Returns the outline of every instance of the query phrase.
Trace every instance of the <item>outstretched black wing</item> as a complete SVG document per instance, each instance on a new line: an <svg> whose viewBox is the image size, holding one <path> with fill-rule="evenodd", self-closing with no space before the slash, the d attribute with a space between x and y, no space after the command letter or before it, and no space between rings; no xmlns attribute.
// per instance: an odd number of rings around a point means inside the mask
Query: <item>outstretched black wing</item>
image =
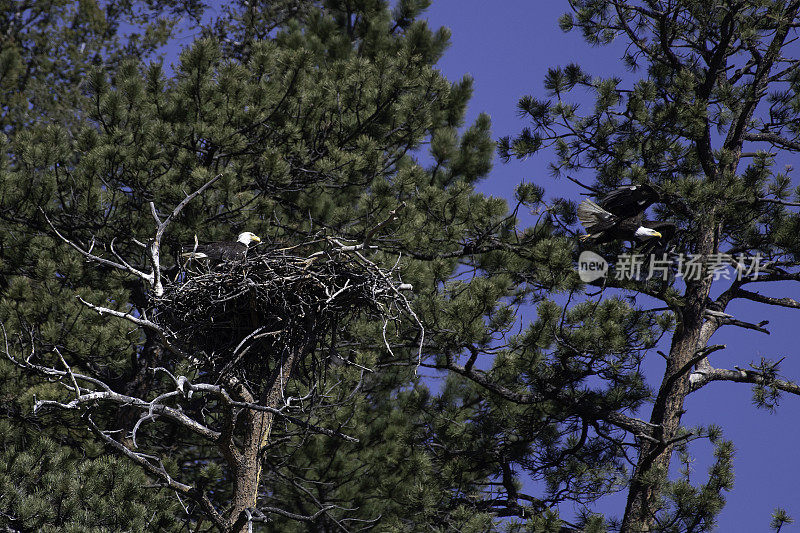
<svg viewBox="0 0 800 533"><path fill-rule="evenodd" d="M659 201L660 195L652 186L644 184L645 185L631 185L618 188L610 192L598 201L598 204L607 211L623 219L630 218L642 213L651 205Z"/></svg>

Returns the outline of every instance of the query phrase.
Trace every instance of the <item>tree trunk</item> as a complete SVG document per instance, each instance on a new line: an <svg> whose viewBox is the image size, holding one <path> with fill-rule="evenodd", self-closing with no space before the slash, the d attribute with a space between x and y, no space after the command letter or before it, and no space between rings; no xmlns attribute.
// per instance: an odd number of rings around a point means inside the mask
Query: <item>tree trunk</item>
<svg viewBox="0 0 800 533"><path fill-rule="evenodd" d="M621 529L621 533L639 533L652 531L657 508L657 503L667 478L675 438L679 428L685 399L690 389L689 377L699 346L706 299L710 291L712 278L704 278L697 281L687 281L685 301L672 342L664 376L653 406L650 422L660 428L654 436L659 439L659 443L643 441L636 468L631 484ZM701 233L704 237L697 252L705 257L714 250L713 230L707 229Z"/></svg>
<svg viewBox="0 0 800 533"><path fill-rule="evenodd" d="M238 459L233 466L234 487L231 512L231 533L242 533L247 531L248 519L246 510L256 507L261 470L261 461L260 452L268 443L274 419L274 413L247 409L244 413L246 432ZM283 392L292 372L298 352L292 351L276 369L270 379L271 386L264 390L258 404L277 409L283 407ZM253 395L242 386L240 392L245 401L254 402Z"/></svg>

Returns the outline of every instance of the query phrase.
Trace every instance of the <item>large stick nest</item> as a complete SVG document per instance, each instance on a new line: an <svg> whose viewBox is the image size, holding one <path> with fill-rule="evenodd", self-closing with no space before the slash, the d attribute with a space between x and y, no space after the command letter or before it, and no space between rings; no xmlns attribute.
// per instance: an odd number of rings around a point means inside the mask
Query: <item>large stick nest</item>
<svg viewBox="0 0 800 533"><path fill-rule="evenodd" d="M250 253L246 260L221 263L212 267L196 262L182 269L176 281L167 285L164 294L156 302L158 324L169 333L172 343L181 350L194 356L203 371L221 378L232 374L250 383L258 383L268 376L290 352L304 360L309 354L318 366L315 349L327 344L329 353L335 349L337 334L353 319L363 317L387 320L406 310L407 302L399 291L402 286L391 272L381 269L358 254L332 249L301 257L284 250L271 250L258 254ZM301 365L305 364L308 372L308 361L297 361Z"/></svg>

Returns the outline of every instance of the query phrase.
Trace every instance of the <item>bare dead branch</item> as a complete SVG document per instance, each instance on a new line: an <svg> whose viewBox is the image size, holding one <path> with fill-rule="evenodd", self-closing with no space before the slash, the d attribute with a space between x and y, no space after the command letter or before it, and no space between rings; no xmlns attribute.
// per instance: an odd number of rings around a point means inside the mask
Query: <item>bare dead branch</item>
<svg viewBox="0 0 800 533"><path fill-rule="evenodd" d="M284 517L303 522L312 522L329 510L336 508L334 505L327 505L322 508L312 515L301 515L289 512L276 507L264 506L260 506L258 510L252 515L252 522L270 522L272 519L267 515L270 513L279 515Z"/></svg>
<svg viewBox="0 0 800 533"><path fill-rule="evenodd" d="M12 355L10 351L4 326L0 322L0 328L3 332L5 345L4 354L11 363L20 368L36 372L50 379L54 378L58 380L62 378L69 377L73 382L76 387L78 381L85 381L110 391L107 385L98 379L68 370L61 370L36 364L31 361L33 353L23 361L21 361ZM78 387L79 394L83 389Z"/></svg>
<svg viewBox="0 0 800 533"><path fill-rule="evenodd" d="M780 390L796 395L800 395L800 386L793 382L784 380L767 380L762 373L756 370L734 369L707 368L702 370L697 371L690 376L691 390L693 392L703 387L713 381L727 381L754 384L768 384Z"/></svg>
<svg viewBox="0 0 800 533"><path fill-rule="evenodd" d="M267 412L283 417L289 421L318 433L352 442L360 442L355 438L334 430L332 430L315 425L288 414L282 409L272 407L252 402L235 401L226 390L220 386L208 384L193 384L186 380L184 387L192 391L205 392L213 394L224 401L228 405L234 407L249 409L254 411Z"/></svg>
<svg viewBox="0 0 800 533"><path fill-rule="evenodd" d="M745 134L742 136L743 140L754 142L766 142L778 147L788 149L794 151L800 151L800 142L783 137L775 133L769 132L751 132Z"/></svg>
<svg viewBox="0 0 800 533"><path fill-rule="evenodd" d="M766 296L759 293L746 290L741 288L736 290L733 297L746 299L757 302L772 305L791 308L800 309L800 302L790 297L782 297L784 298Z"/></svg>
<svg viewBox="0 0 800 533"><path fill-rule="evenodd" d="M124 455L161 481L164 485L180 493L190 496L193 500L198 502L208 516L221 531L227 530L227 522L213 505L204 491L199 491L193 487L175 480L170 476L162 462L158 459L142 453L134 452L102 430L95 423L88 414L85 418L92 432L113 449L122 455Z"/></svg>
<svg viewBox="0 0 800 533"><path fill-rule="evenodd" d="M800 206L800 202L794 202L780 199L764 198L759 198L758 201L767 203L771 203L788 206L796 207Z"/></svg>
<svg viewBox="0 0 800 533"><path fill-rule="evenodd" d="M58 237L64 242L90 260L94 262L115 268L132 274L152 285L155 276L152 273L148 274L127 264L109 260L96 255L74 243L59 232L47 216L43 209L39 208L47 223ZM91 249L95 246L92 244Z"/></svg>
<svg viewBox="0 0 800 533"><path fill-rule="evenodd" d="M151 212L157 225L155 236L149 246L150 259L153 273L153 279L152 283L155 296L160 297L163 293L163 285L161 280L160 253L160 246L163 235L168 226L191 200L201 194L223 176L222 172L208 181L198 189L185 197L162 222L156 210L154 203L150 202Z"/></svg>
<svg viewBox="0 0 800 533"><path fill-rule="evenodd" d="M765 320L755 324L747 322L733 318L725 318L721 321L723 325L732 325L743 328L758 331L769 335L771 332L762 326L769 324L769 321Z"/></svg>
<svg viewBox="0 0 800 533"><path fill-rule="evenodd" d="M137 317L129 312L124 312L118 311L102 306L97 306L86 301L78 295L77 298L80 302L100 315L106 314L126 320L142 328L155 332L165 348L179 356L194 360L195 358L176 347L170 340L167 334L163 329L153 322L144 318Z"/></svg>
<svg viewBox="0 0 800 533"><path fill-rule="evenodd" d="M405 207L406 203L402 201L397 207L389 212L389 216L370 230L365 236L363 241L363 245L366 246L368 245L372 237L379 231L388 224L398 219L397 212L401 210Z"/></svg>
<svg viewBox="0 0 800 533"><path fill-rule="evenodd" d="M212 442L216 442L221 434L205 426L191 418L180 410L134 397L110 391L95 391L82 394L77 398L67 403L50 400L38 400L34 406L34 414L44 408L56 408L66 410L77 410L98 401L107 401L122 406L132 406L144 410L149 414L162 416L188 429Z"/></svg>

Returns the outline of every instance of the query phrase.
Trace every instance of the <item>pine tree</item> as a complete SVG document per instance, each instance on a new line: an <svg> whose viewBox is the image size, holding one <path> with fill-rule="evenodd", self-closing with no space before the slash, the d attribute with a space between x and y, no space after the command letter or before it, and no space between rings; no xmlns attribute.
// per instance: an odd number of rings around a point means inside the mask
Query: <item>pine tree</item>
<svg viewBox="0 0 800 533"><path fill-rule="evenodd" d="M758 402L771 407L780 391L797 392L770 361L748 371L712 368L710 334L723 325L764 328L723 314L728 303L738 298L797 308L793 299L764 297L735 282L711 303L708 282L609 281L607 285L662 300L670 311L647 312L621 297L585 296L586 287L574 272L575 204L561 199L547 204L540 186L520 184L514 205L475 192L475 184L490 173L493 149L488 116L463 128L472 81L448 82L432 67L448 45L446 30L432 31L419 19L428 1L348 1L234 2L186 48L173 72L142 58L168 39L167 24L158 22L128 43L117 38L120 19L144 20L137 10L100 12L95 2L62 3L27 27L62 33L72 55L50 63L30 61L55 41L22 39L3 56L2 92L15 99L4 116L0 187L3 349L3 422L2 523L11 528L255 530L510 530L559 531L564 502L590 507L602 495L629 488L624 531L709 529L731 483L731 446L714 427L694 432L679 426L685 395L718 379L752 383ZM793 150L794 66L779 54L796 14L795 4L722 2L718 11L690 1L653 8L612 1L575 3L578 15L563 25L581 27L592 42L639 35L625 61L647 66L647 75L629 92L616 80L591 79L576 66L553 70L546 81L555 103L526 98L519 104L537 129L499 143L501 156L525 156L553 143L557 150L556 170L592 169L600 192L630 181L655 183L667 201L657 214L680 224L679 251L704 254L731 250L779 262L758 280L796 280L797 222L786 176L775 172L768 154L742 152L746 141ZM165 302L190 280L235 279L265 257L322 276L321 263L357 275L377 274L392 294L414 287L405 299L387 300L388 316L356 298L315 333L281 344L271 340L282 331L251 328L225 360L213 348L260 317L255 308L241 308L228 331L217 322L176 341ZM181 265L180 251L193 241L230 240L248 229L268 242L243 270ZM702 436L715 442L717 460L705 484L665 478L673 451L688 462L689 442ZM671 335L668 369L659 392L650 392L640 371L643 358ZM565 97L576 86L597 92L595 112L583 118ZM421 368L445 371L441 392L431 393L419 379ZM586 531L603 531L605 519L586 512L575 525ZM536 225L521 229L515 216L523 208L540 214ZM535 305L536 319L517 332L522 305ZM756 111L771 86L769 123ZM632 482L627 466L632 445L640 455ZM185 3L163 2L157 8L174 15ZM522 489L526 477L542 483L536 494ZM234 383L226 372L248 353ZM777 529L791 520L779 509L772 519ZM297 304L296 294L287 289L275 299ZM331 302L351 288L347 284L325 295ZM52 490L39 491L37 480L47 477ZM635 417L652 404L650 422ZM64 92L47 91L56 76ZM114 483L116 468L125 472L125 483ZM272 372L246 381L262 366ZM21 75L24 64L45 66ZM76 482L84 491L65 498ZM297 325L300 314L280 317Z"/></svg>
<svg viewBox="0 0 800 533"><path fill-rule="evenodd" d="M81 112L81 82L93 65L105 65L111 68L126 56L151 56L175 34L175 25L181 17L197 21L204 12L198 3L158 0L151 2L101 3L94 0L76 1L61 0L44 2L3 0L0 4L0 97L3 103L3 112L0 116L0 131L7 134L37 121L49 120L65 123ZM125 39L120 33L120 26L125 26Z"/></svg>
<svg viewBox="0 0 800 533"><path fill-rule="evenodd" d="M447 31L431 31L418 17L428 2L403 0L392 12L385 1L241 4L184 51L174 73L167 76L160 64L116 54L111 62L93 66L73 60L83 83L70 85L70 100L48 102L59 111L43 119L45 104L20 104L4 139L1 183L4 281L0 311L7 357L4 395L15 400L6 416L31 429L35 423L73 454L71 459L48 462L63 469L138 467L128 499L153 497L147 485L157 485L176 514L156 527L175 528L188 521L194 530L240 531L263 522L267 529L341 530L353 523L405 531L428 527L479 531L491 526L494 505L485 490L496 465L479 461L467 466L459 453L439 453L434 439L452 440L452 428L416 376L423 325L432 330L436 350L448 351L453 342L451 327L473 336L480 318L471 307L510 289L499 255L524 248L533 237L519 240L505 202L474 193L474 184L489 172L493 148L485 115L459 135L472 84L468 78L451 85L432 67L447 45ZM311 266L321 254L364 252L359 264L369 272L399 275L414 287L414 311L387 322L360 315L329 326L321 342L294 345L301 357L285 359L269 382L232 386L219 370L217 384L203 381L217 368L198 370L211 349L184 352L161 326L167 311L159 302L192 275L175 262L183 244L230 239L245 228L259 234L276 250L302 250ZM65 519L31 515L28 503L10 503L1 516L13 527L60 527ZM441 284L493 252L492 279L450 284L443 296ZM138 529L142 515L131 512L107 527ZM29 462L24 442L9 448L9 465ZM428 141L434 163L426 169L413 154ZM20 498L3 502L37 502L26 479ZM83 521L102 528L102 507ZM273 414L278 398L293 416ZM110 463L103 456L112 452L128 462ZM437 326L439 309L455 313ZM493 329L507 327L502 308ZM88 494L102 491L101 485L86 481ZM261 404L252 391L267 392ZM34 89L48 82L34 78ZM99 502L113 507L112 496Z"/></svg>
<svg viewBox="0 0 800 533"><path fill-rule="evenodd" d="M146 16L142 16L143 3L109 3L105 5L92 1L0 2L0 146L0 172L3 181L10 179L20 156L13 143L32 126L42 132L46 123L61 124L67 131L76 126L85 115L82 81L92 66L106 65L110 69L128 54L150 55L172 35L171 22L185 14L197 19L200 13L199 6L161 0L148 3ZM175 519L175 496L160 490L144 493L138 488L149 482L140 471L121 461L104 457L101 449L78 432L57 430L48 419L30 416L34 399L53 387L43 386L37 378L33 380L3 358L0 362L0 402L3 420L0 424L0 465L0 525L19 531L78 530L164 530L181 525ZM31 214L48 193L49 181L38 175L22 190L16 189L15 181L3 184L0 241L0 303L4 341L17 332L18 319L48 325L53 335L62 325L55 318L65 297L55 279L49 279L44 293L33 295L40 285L30 283L36 279L45 279L53 264L48 242ZM129 24L131 40L123 43L117 33L121 25ZM43 152L27 155L44 169L47 165ZM38 147L48 154L61 139L51 139ZM36 276L32 272L36 264L40 269Z"/></svg>
<svg viewBox="0 0 800 533"><path fill-rule="evenodd" d="M798 21L800 3L789 1L589 1L575 0L561 22L563 30L579 29L587 42L600 46L621 39L626 45L622 59L636 81L597 77L576 63L551 69L545 81L548 98L525 97L519 103L519 110L530 119L533 127L500 142L499 151L505 157L524 157L552 146L556 154L552 169L557 174L584 171L597 179L591 187L601 194L625 183L649 183L659 187L664 201L657 211L659 218L677 223L680 237L673 242L676 253L734 257L760 255L765 267L760 275L729 281L708 276L685 280L619 282L609 278L606 285L657 300L669 310L660 315L619 304L617 316L588 312L586 306L608 307L610 299L550 311L550 316L562 314L561 324L580 324L578 340L566 332L549 341L571 356L565 366L577 365L581 357L607 358L588 344L587 325L605 332L626 332L626 316L636 324L655 319L667 328L666 372L652 395L642 386L640 399L652 404L649 422L638 429L610 422L625 433L606 436L609 446L623 446L624 436L634 436L638 458L630 482L621 532L710 530L732 483L732 444L721 439L719 429L693 430L680 425L687 395L718 380L751 384L756 405L773 409L781 393L799 394L798 386L780 376L779 362L764 359L750 368L717 368L710 357L726 346L712 344L712 335L722 326L737 326L764 333L765 322L724 313L731 302L742 300L791 308L800 307L795 298L779 296L768 282L759 293L747 287L753 282L798 281L798 190L793 191L789 174L776 168L776 160L799 149L797 127L798 66L790 50ZM676 452L685 461L689 442L706 434L716 443L716 463L702 487L694 487L686 480L668 481L667 472ZM624 359L596 375L611 387L620 387ZM572 90L588 90L594 95L595 105L584 112L572 97ZM596 427L587 436L585 425L595 421L580 414L585 429L576 444L585 449L593 433L603 435L605 429ZM618 338L623 351L634 347L630 339ZM773 527L780 528L785 512L777 512ZM643 404L617 405L608 407L634 409ZM625 379L640 380L637 368ZM640 346L653 352L652 339Z"/></svg>

